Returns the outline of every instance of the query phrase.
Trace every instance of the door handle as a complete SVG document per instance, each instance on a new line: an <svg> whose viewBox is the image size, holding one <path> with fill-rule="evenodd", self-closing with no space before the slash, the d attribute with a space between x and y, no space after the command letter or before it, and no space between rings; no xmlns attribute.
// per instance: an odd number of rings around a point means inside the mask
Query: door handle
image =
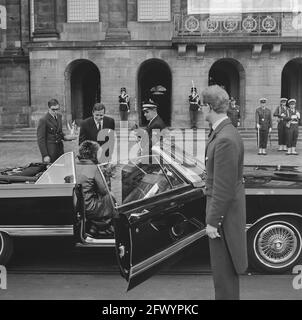
<svg viewBox="0 0 302 320"><path fill-rule="evenodd" d="M130 215L130 219L131 217L138 218L150 213L150 211L146 209L144 209L140 212L136 213L131 213Z"/></svg>

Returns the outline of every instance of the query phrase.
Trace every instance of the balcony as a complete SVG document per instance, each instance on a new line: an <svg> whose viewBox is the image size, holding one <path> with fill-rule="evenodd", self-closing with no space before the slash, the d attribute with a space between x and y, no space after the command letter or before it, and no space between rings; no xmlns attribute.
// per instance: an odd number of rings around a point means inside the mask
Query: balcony
<svg viewBox="0 0 302 320"><path fill-rule="evenodd" d="M279 41L284 37L302 37L302 14L286 13L245 13L233 15L218 15L214 16L204 15L189 15L182 13L174 14L174 33L173 40L176 42L187 39L190 42L206 42L219 38L225 38L226 42L230 38L241 41L243 37L246 42L250 37L252 42L257 38L270 37Z"/></svg>

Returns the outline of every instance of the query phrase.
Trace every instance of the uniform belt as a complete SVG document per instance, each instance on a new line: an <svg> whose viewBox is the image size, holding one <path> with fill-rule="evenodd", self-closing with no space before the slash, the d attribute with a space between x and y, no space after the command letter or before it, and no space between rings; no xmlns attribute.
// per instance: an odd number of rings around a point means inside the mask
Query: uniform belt
<svg viewBox="0 0 302 320"><path fill-rule="evenodd" d="M199 104L196 102L189 102L192 104Z"/></svg>

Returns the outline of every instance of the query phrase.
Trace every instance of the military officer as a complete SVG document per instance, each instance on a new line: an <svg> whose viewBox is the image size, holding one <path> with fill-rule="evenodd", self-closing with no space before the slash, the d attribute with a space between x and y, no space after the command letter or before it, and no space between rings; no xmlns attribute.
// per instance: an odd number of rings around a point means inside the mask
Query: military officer
<svg viewBox="0 0 302 320"><path fill-rule="evenodd" d="M300 114L297 110L296 107L296 100L291 98L288 102L289 106L285 119L287 122L286 127L287 125L287 146L288 150L286 154L287 155L299 155L296 151L296 147L298 136L298 132L299 128Z"/></svg>
<svg viewBox="0 0 302 320"><path fill-rule="evenodd" d="M286 131L286 125L287 121L285 119L287 112L287 105L286 107L287 98L281 98L280 101L280 106L277 107L273 115L275 117L277 117L278 127L278 143L279 147L278 151L286 151L287 149L287 145L286 147L287 142Z"/></svg>
<svg viewBox="0 0 302 320"><path fill-rule="evenodd" d="M260 101L260 105L256 110L255 116L257 133L258 149L259 147L258 155L267 155L266 150L267 146L268 136L272 129L272 118L271 111L266 106L267 99L266 98L262 98L258 101Z"/></svg>
<svg viewBox="0 0 302 320"><path fill-rule="evenodd" d="M197 94L197 89L194 87L191 88L191 93L189 96L189 100L190 108L189 106L190 114L191 128L193 129L197 129L197 121L198 111L200 108L200 97L198 93Z"/></svg>
<svg viewBox="0 0 302 320"><path fill-rule="evenodd" d="M56 161L64 152L63 141L68 141L75 140L77 136L71 135L66 135L63 131L62 119L62 115L59 113L60 107L59 103L57 99L52 99L48 101L48 111L39 121L37 129L37 140L39 149L44 163L51 163Z"/></svg>
<svg viewBox="0 0 302 320"><path fill-rule="evenodd" d="M236 100L232 97L231 96L230 103L229 107L227 111L227 115L230 119L234 127L236 127L240 126L240 108L237 104L236 106Z"/></svg>
<svg viewBox="0 0 302 320"><path fill-rule="evenodd" d="M121 121L127 121L128 119L128 115L130 111L130 96L127 94L125 86L121 88L121 93L119 96L119 108Z"/></svg>

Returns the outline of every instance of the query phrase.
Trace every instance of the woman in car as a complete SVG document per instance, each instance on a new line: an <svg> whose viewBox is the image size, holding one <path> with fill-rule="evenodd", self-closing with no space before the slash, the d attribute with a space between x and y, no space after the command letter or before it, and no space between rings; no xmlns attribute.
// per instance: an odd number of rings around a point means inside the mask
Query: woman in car
<svg viewBox="0 0 302 320"><path fill-rule="evenodd" d="M97 157L99 148L100 148L99 144L93 141L87 140L82 142L79 148L78 163L76 164L77 182L82 185L82 191L84 200L85 214L86 219L90 222L86 227L87 233L93 236L104 235L104 233L108 235L113 234L113 229L111 225L112 215L113 217L112 206L110 196L107 190L98 167L97 168L98 161Z"/></svg>

